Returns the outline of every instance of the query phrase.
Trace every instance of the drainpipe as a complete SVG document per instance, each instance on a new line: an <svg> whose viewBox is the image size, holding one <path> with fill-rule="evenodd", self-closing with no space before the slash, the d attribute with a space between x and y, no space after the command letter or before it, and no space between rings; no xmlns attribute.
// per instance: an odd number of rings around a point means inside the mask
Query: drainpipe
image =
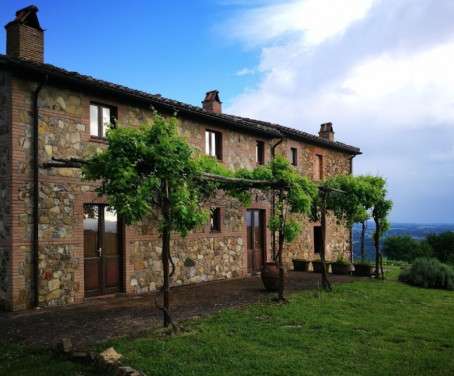
<svg viewBox="0 0 454 376"><path fill-rule="evenodd" d="M351 259L351 263L352 265L354 261L353 252L353 228L350 228L350 245ZM353 160L356 156L357 155L353 155L349 158L350 162L350 175L353 175Z"/></svg>
<svg viewBox="0 0 454 376"><path fill-rule="evenodd" d="M39 308L39 278L38 280L39 272L39 240L38 236L39 212L38 208L39 194L39 165L38 160L39 156L38 149L38 117L39 113L38 100L39 94L48 78L46 74L44 82L40 83L33 93L33 237L32 241L33 245L33 250L34 270L33 274L34 296L34 307L35 309Z"/></svg>
<svg viewBox="0 0 454 376"><path fill-rule="evenodd" d="M272 159L276 158L275 157L275 151L276 147L282 143L284 138L282 136L279 141L274 145L273 144L271 152L272 156Z"/></svg>
<svg viewBox="0 0 454 376"><path fill-rule="evenodd" d="M272 258L275 262L276 254L275 235L275 234L274 230L271 235L272 245ZM275 151L276 147L282 143L284 138L282 136L279 141L275 144L272 146L271 153L272 159L276 158L275 157ZM272 214L274 217L275 200L275 196L273 193L272 198L272 206L271 211L272 209Z"/></svg>

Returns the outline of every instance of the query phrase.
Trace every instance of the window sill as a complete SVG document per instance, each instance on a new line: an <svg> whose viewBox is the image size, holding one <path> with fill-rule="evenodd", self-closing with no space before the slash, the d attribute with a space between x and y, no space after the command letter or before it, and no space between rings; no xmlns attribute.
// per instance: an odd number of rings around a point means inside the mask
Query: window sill
<svg viewBox="0 0 454 376"><path fill-rule="evenodd" d="M90 142L94 142L108 144L108 142L107 138L104 137L90 136Z"/></svg>

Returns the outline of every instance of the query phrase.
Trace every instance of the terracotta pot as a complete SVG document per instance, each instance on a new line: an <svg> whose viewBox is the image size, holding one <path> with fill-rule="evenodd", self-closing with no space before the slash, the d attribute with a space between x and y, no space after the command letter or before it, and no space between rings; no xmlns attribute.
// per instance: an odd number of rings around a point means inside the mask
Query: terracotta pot
<svg viewBox="0 0 454 376"><path fill-rule="evenodd" d="M276 262L266 262L261 271L261 277L266 290L272 292L279 292L279 268ZM287 274L284 268L284 281Z"/></svg>

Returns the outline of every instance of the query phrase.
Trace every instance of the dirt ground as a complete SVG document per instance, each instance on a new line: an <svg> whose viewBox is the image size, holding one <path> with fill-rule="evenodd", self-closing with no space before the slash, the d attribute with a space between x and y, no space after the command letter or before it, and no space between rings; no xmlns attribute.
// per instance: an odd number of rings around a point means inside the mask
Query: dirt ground
<svg viewBox="0 0 454 376"><path fill-rule="evenodd" d="M54 348L60 339L69 338L75 348L82 348L92 343L108 339L136 333L162 325L162 313L154 305L155 292L137 295L119 294L112 296L88 300L82 303L65 306L32 310L21 312L0 312L0 336L28 345L34 345L45 348ZM192 318L206 315L232 307L237 307L272 298L278 294L265 291L260 276L250 276L242 278L223 280L171 288L171 315L174 322L179 322ZM314 273L289 271L285 287L285 296L299 291L317 289L321 284L321 275ZM329 274L329 281L333 285L354 281L359 277Z"/></svg>

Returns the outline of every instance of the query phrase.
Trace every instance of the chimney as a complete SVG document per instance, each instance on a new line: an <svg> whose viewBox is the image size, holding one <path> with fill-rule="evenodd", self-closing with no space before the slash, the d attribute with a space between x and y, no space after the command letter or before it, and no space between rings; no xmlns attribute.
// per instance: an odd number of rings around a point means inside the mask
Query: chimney
<svg viewBox="0 0 454 376"><path fill-rule="evenodd" d="M218 114L222 113L222 103L219 98L219 91L215 90L206 93L206 95L204 101L202 101L203 107L203 109L209 112L215 113L219 113Z"/></svg>
<svg viewBox="0 0 454 376"><path fill-rule="evenodd" d="M334 141L334 133L331 121L327 123L321 124L319 132L319 137L322 138L326 139L330 141Z"/></svg>
<svg viewBox="0 0 454 376"><path fill-rule="evenodd" d="M40 26L36 13L38 12L38 7L31 5L16 12L16 18L5 26L7 32L6 55L12 58L21 58L35 61L40 63L44 63L44 31Z"/></svg>

